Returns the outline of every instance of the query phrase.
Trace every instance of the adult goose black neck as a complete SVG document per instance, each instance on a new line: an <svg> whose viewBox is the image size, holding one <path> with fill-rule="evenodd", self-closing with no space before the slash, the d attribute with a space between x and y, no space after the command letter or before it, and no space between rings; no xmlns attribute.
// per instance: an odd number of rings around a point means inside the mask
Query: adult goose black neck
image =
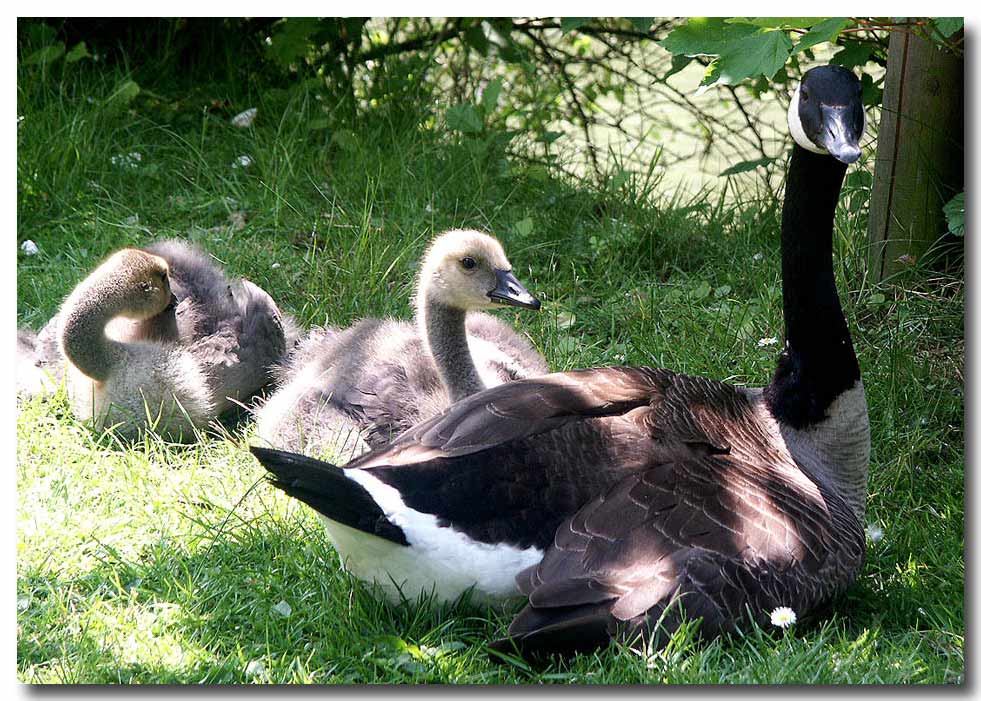
<svg viewBox="0 0 981 701"><path fill-rule="evenodd" d="M770 385L764 391L770 411L780 422L796 428L804 428L822 421L830 405L841 393L855 385L859 378L859 369L835 284L832 257L832 243L835 210L847 166L829 155L814 153L795 144L787 177L781 229L782 284L786 345Z"/></svg>

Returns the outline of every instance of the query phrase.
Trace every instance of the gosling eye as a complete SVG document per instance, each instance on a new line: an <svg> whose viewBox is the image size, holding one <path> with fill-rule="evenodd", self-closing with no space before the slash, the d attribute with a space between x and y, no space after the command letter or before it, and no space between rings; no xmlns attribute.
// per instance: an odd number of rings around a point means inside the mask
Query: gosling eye
<svg viewBox="0 0 981 701"><path fill-rule="evenodd" d="M468 256L461 259L460 263L465 270L473 270L476 266L476 262L473 258Z"/></svg>
<svg viewBox="0 0 981 701"><path fill-rule="evenodd" d="M152 292L154 288L152 283L148 281L143 281L138 284L140 288L143 292L148 293Z"/></svg>

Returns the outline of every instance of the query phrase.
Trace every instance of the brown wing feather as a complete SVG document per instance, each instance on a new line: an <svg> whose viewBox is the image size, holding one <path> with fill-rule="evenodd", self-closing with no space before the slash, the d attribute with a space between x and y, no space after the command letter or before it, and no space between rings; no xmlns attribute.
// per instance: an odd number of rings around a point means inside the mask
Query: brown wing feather
<svg viewBox="0 0 981 701"><path fill-rule="evenodd" d="M629 476L563 522L540 564L519 574L518 584L530 602L511 624L509 634L525 651L546 650L556 644L574 644L577 626L584 626L578 650L596 646L597 617L603 617L608 637L642 633L644 638L671 633L680 622L679 611L670 604L680 601L686 616L701 618L701 633L712 634L731 627L751 609L756 615L792 603L800 615L835 592L824 590L844 585L858 568L863 553L862 535L843 509L848 509L837 495L804 490L787 499L785 481L776 479L781 465L747 464L726 455L711 455L693 449L687 459L676 459ZM840 548L839 538L849 540L849 547Z"/></svg>
<svg viewBox="0 0 981 701"><path fill-rule="evenodd" d="M558 373L516 381L485 390L454 404L440 415L411 429L383 448L369 453L350 463L347 467L366 467L407 464L428 460L463 456L518 439L533 436L582 418L621 414L634 409L658 404L674 374L649 368L618 368L613 367Z"/></svg>

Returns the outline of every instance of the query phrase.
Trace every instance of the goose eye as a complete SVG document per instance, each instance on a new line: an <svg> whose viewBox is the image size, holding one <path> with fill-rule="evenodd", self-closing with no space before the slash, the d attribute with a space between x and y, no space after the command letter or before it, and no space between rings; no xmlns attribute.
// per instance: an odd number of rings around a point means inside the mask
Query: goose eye
<svg viewBox="0 0 981 701"><path fill-rule="evenodd" d="M802 88L800 92L800 97L803 102L807 102L809 98L808 92L804 89Z"/></svg>
<svg viewBox="0 0 981 701"><path fill-rule="evenodd" d="M462 267L466 270L473 270L476 266L476 261L471 257L465 257L461 259L461 263Z"/></svg>

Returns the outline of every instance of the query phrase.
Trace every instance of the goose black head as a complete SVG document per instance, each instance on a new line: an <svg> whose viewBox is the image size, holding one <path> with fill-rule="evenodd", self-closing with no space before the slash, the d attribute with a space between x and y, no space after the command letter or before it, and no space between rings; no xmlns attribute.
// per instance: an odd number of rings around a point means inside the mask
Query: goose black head
<svg viewBox="0 0 981 701"><path fill-rule="evenodd" d="M862 97L861 83L852 72L840 66L827 65L814 68L804 74L788 108L788 121L791 133L796 143L814 153L829 154L843 163L848 164L855 162L861 154L860 140L865 128L866 120Z"/></svg>

